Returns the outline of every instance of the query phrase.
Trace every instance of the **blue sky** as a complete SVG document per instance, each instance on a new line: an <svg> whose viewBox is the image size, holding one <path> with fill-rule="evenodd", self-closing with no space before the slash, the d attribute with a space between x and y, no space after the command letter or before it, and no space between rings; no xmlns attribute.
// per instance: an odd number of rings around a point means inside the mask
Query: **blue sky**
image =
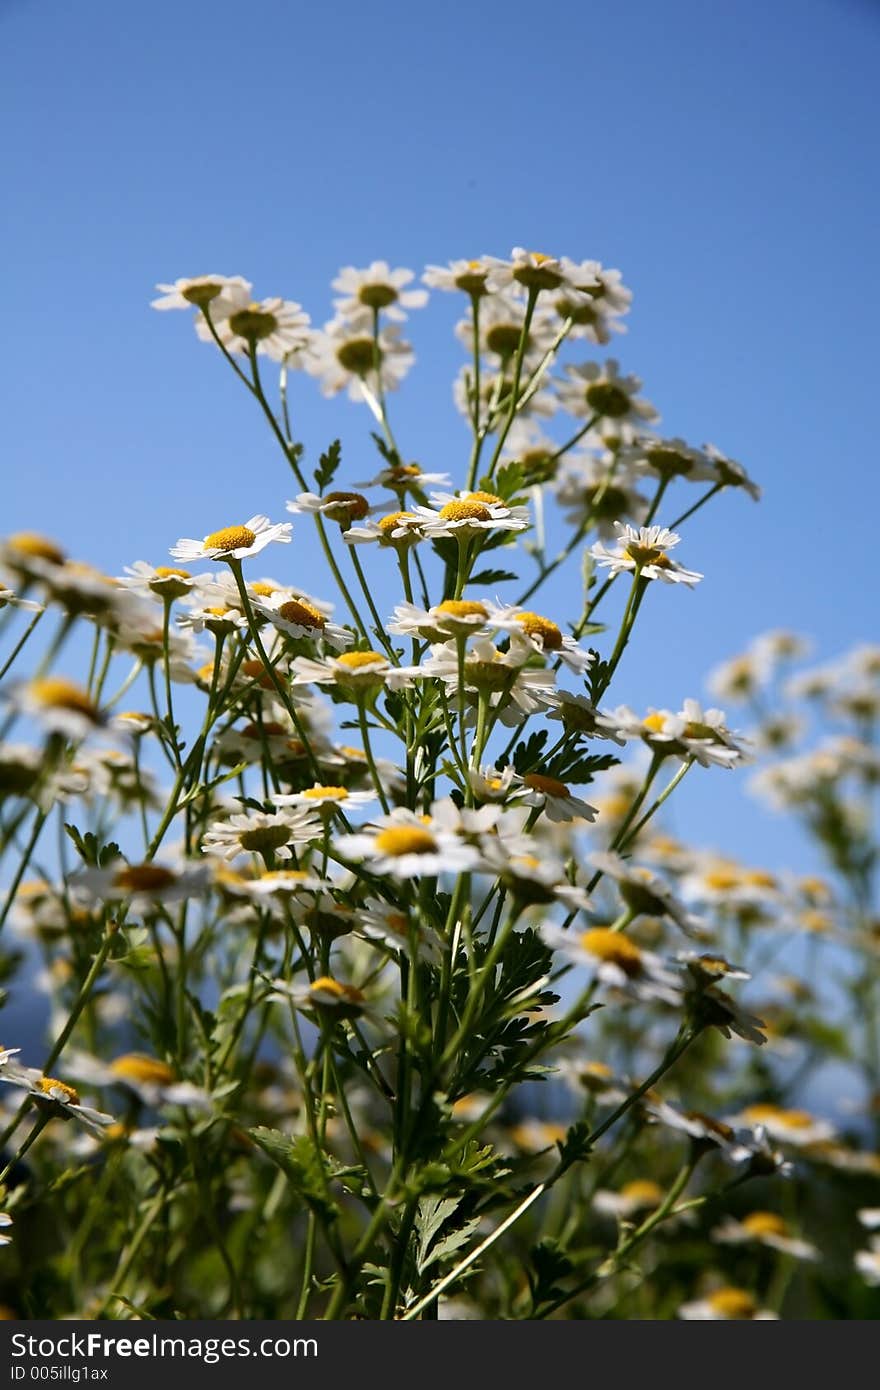
<svg viewBox="0 0 880 1390"><path fill-rule="evenodd" d="M273 445L215 353L198 343L184 318L149 311L154 282L207 271L247 275L260 293L299 299L319 322L330 314L329 282L339 266L382 257L412 267L521 244L618 266L636 295L628 335L616 344L625 367L640 374L668 432L713 442L744 462L766 490L762 504L727 496L687 531L681 559L708 576L697 591L655 594L613 692L642 708L701 694L703 673L764 627L793 626L812 632L822 659L876 633L875 436L878 213L876 75L880 61L880 6L849 0L740 0L730 7L693 0L462 5L351 4L157 0L122 10L110 0L0 0L0 108L6 217L3 531L33 526L113 573L137 557L162 563L172 542L263 510L278 520L292 491ZM460 356L451 332L458 305L439 295L409 326L420 361L393 409L404 452L430 466L460 470L468 441L448 390ZM740 795L743 778L721 773L691 778L674 819L680 830L758 858L801 860L797 837L756 809ZM304 380L294 401L299 430L313 454L341 433L349 478L372 473L366 409L325 400ZM319 589L303 523L275 570ZM565 583L552 592L564 612Z"/></svg>

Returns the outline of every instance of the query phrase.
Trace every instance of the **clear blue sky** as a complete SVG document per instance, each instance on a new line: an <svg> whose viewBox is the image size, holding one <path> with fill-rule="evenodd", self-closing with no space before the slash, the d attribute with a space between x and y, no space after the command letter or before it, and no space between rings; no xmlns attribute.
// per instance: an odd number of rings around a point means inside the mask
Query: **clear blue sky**
<svg viewBox="0 0 880 1390"><path fill-rule="evenodd" d="M712 442L743 461L766 490L760 506L733 494L691 527L681 559L708 576L695 593L657 593L614 692L641 707L702 693L702 674L763 627L796 626L813 632L822 658L876 632L876 407L878 294L877 73L880 69L880 5L851 0L741 0L730 6L695 0L417 5L204 0L119 6L118 0L0 0L0 115L6 200L2 531L33 526L114 573L136 557L162 563L172 542L262 510L279 520L292 489L269 439L215 353L197 342L186 319L149 311L154 281L210 271L247 275L260 293L300 299L319 322L329 315L329 282L340 265L382 257L412 267L521 244L620 266L636 300L619 356L642 377L668 432ZM450 403L449 382L460 358L450 332L457 305L441 295L409 325L420 361L393 409L404 452L428 466L460 469L467 436ZM797 841L759 813L739 795L735 774L697 775L676 820L682 830L761 858L798 857ZM351 478L372 470L365 408L324 401L306 380L295 401L300 432L313 452L341 432ZM316 588L305 522L274 568Z"/></svg>

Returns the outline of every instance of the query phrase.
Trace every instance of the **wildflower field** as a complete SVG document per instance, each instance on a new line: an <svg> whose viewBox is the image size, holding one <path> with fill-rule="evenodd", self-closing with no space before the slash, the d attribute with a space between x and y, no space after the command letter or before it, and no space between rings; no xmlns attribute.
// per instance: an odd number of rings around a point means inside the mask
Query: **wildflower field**
<svg viewBox="0 0 880 1390"><path fill-rule="evenodd" d="M657 410L613 353L633 299L617 269L519 249L415 273L378 261L333 280L334 317L320 330L297 301L257 297L245 278L208 274L160 285L153 309L185 313L216 362L216 390L249 397L259 461L275 450L274 515L219 516L214 488L201 537L168 536L168 554L139 558L135 517L126 572L109 577L59 538L21 531L0 541L0 963L5 1002L33 1009L30 1037L1 1036L0 1298L6 1317L114 1319L856 1319L880 1314L880 931L875 892L880 646L815 657L797 631L767 631L707 676L715 708L682 689L679 709L621 705L614 681L641 633L705 579L688 561L688 521L705 506L746 536L759 485L721 449L662 434ZM684 844L666 824L679 785L696 778L739 779L813 837L816 873L790 873L769 844L760 864L737 862L720 843ZM452 391L463 444L442 473L420 466L427 442L395 436L393 402L415 360L410 343L430 294L456 297L462 365ZM339 399L338 439L298 439L297 401L316 388ZM306 567L298 538L315 533L325 565Z"/></svg>

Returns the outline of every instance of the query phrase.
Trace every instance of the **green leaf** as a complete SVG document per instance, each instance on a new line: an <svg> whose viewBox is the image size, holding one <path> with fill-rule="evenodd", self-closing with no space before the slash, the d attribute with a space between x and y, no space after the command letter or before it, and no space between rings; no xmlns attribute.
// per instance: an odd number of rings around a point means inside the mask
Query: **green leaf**
<svg viewBox="0 0 880 1390"><path fill-rule="evenodd" d="M325 1220L336 1220L340 1209L328 1194L327 1185L330 1174L324 1159L308 1136L302 1135L292 1139L277 1130L261 1126L247 1130L250 1137L287 1176L292 1187L314 1211Z"/></svg>
<svg viewBox="0 0 880 1390"><path fill-rule="evenodd" d="M335 439L329 446L326 452L322 453L319 459L318 467L314 472L314 476L319 492L322 493L332 481L339 467L341 460L341 443L340 439Z"/></svg>
<svg viewBox="0 0 880 1390"><path fill-rule="evenodd" d="M471 575L468 580L468 585L492 585L516 580L518 575L510 571L490 568Z"/></svg>

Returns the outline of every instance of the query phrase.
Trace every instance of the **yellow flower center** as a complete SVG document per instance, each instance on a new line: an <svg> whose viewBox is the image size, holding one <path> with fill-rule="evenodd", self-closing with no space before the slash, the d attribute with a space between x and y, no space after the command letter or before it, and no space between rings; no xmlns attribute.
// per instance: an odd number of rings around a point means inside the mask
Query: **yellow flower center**
<svg viewBox="0 0 880 1390"><path fill-rule="evenodd" d="M339 786L328 786L316 785L303 792L305 798L317 800L333 800L338 801L346 799L349 794L346 788Z"/></svg>
<svg viewBox="0 0 880 1390"><path fill-rule="evenodd" d="M491 519L491 513L485 505L477 501L468 500L464 501L455 501L445 504L441 509L439 515L443 520L454 521L487 521Z"/></svg>
<svg viewBox="0 0 880 1390"><path fill-rule="evenodd" d="M754 1211L743 1218L741 1225L751 1234L757 1236L773 1235L780 1236L785 1236L787 1232L787 1224L778 1214L767 1211Z"/></svg>
<svg viewBox="0 0 880 1390"><path fill-rule="evenodd" d="M776 887L777 882L774 876L767 871L761 870L749 870L744 873L743 877L743 881L753 886L771 889Z"/></svg>
<svg viewBox="0 0 880 1390"><path fill-rule="evenodd" d="M245 676L256 681L263 689L274 689L271 677L262 662L257 659L250 659L243 662L240 669Z"/></svg>
<svg viewBox="0 0 880 1390"><path fill-rule="evenodd" d="M618 418L626 416L630 409L630 398L626 391L609 381L601 380L589 384L584 392L586 401L594 413L607 417Z"/></svg>
<svg viewBox="0 0 880 1390"><path fill-rule="evenodd" d="M506 505L503 498L495 494L483 491L469 492L467 500L478 502L488 506L499 506L503 507Z"/></svg>
<svg viewBox="0 0 880 1390"><path fill-rule="evenodd" d="M76 1089L54 1078L46 1076L41 1076L36 1083L36 1087L39 1091L53 1099L58 1099L72 1106L78 1106L80 1102L80 1096ZM53 1096L52 1092L61 1092L61 1096Z"/></svg>
<svg viewBox="0 0 880 1390"><path fill-rule="evenodd" d="M187 579L191 577L190 572L180 568L160 566L155 569L155 577L162 579L178 577L183 579Z"/></svg>
<svg viewBox="0 0 880 1390"><path fill-rule="evenodd" d="M650 732L658 733L664 730L666 722L666 718L661 712L654 712L646 716L642 723L643 727Z"/></svg>
<svg viewBox="0 0 880 1390"><path fill-rule="evenodd" d="M519 614L517 620L526 634L530 637L542 639L544 650L558 650L563 645L563 637L559 626L551 620L533 612L527 611Z"/></svg>
<svg viewBox="0 0 880 1390"><path fill-rule="evenodd" d="M723 1318L740 1320L753 1318L757 1310L756 1304L752 1296L746 1291L733 1287L725 1287L714 1291L709 1295L707 1301L713 1310Z"/></svg>
<svg viewBox="0 0 880 1390"><path fill-rule="evenodd" d="M241 736L258 742L263 737L283 736L286 732L284 726L275 721L264 721L262 726L256 723L250 723L241 730Z"/></svg>
<svg viewBox="0 0 880 1390"><path fill-rule="evenodd" d="M355 987L338 981L328 976L323 976L316 979L309 987L310 996L329 995L340 1003L358 1006L362 1005L364 1001L364 994Z"/></svg>
<svg viewBox="0 0 880 1390"><path fill-rule="evenodd" d="M301 600L290 600L282 604L278 610L279 616L284 620L309 629L323 630L326 624L326 617L311 605Z"/></svg>
<svg viewBox="0 0 880 1390"><path fill-rule="evenodd" d="M704 880L706 886L714 890L723 891L732 889L738 886L741 878L735 869L717 869L708 871L705 875Z"/></svg>
<svg viewBox="0 0 880 1390"><path fill-rule="evenodd" d="M291 833L286 825L265 825L242 831L239 837L239 842L243 850L251 852L261 853L274 850L287 844Z"/></svg>
<svg viewBox="0 0 880 1390"><path fill-rule="evenodd" d="M273 583L266 581L258 581L249 586L252 593L260 597L269 597L277 591L279 586Z"/></svg>
<svg viewBox="0 0 880 1390"><path fill-rule="evenodd" d="M145 1084L160 1085L169 1085L174 1081L175 1075L171 1067L161 1060L142 1054L133 1053L120 1056L110 1064L110 1071L119 1078Z"/></svg>
<svg viewBox="0 0 880 1390"><path fill-rule="evenodd" d="M394 529L403 522L414 518L414 514L409 511L396 511L381 518L377 523L379 528L383 532L389 532Z"/></svg>
<svg viewBox="0 0 880 1390"><path fill-rule="evenodd" d="M633 977L638 975L642 968L642 955L638 947L626 937L608 928L597 927L584 932L580 937L582 948L601 961L618 966L627 976Z"/></svg>
<svg viewBox="0 0 880 1390"><path fill-rule="evenodd" d="M345 653L336 658L336 663L349 671L358 671L368 667L385 668L388 664L387 659L381 654L371 650Z"/></svg>
<svg viewBox="0 0 880 1390"><path fill-rule="evenodd" d="M524 777L525 784L532 789L547 796L559 798L568 798L570 794L570 789L565 783L555 778L531 772Z"/></svg>
<svg viewBox="0 0 880 1390"><path fill-rule="evenodd" d="M484 620L488 618L488 611L484 605L478 601L460 600L443 600L433 611L438 614L458 618L476 617Z"/></svg>
<svg viewBox="0 0 880 1390"><path fill-rule="evenodd" d="M260 341L270 336L278 329L278 321L274 314L265 310L258 302L253 302L245 308L231 315L229 319L229 326L233 333L251 341Z"/></svg>
<svg viewBox="0 0 880 1390"><path fill-rule="evenodd" d="M251 547L256 539L256 534L244 525L223 528L207 535L204 540L205 548L226 552Z"/></svg>
<svg viewBox="0 0 880 1390"><path fill-rule="evenodd" d="M468 679L472 684L490 691L504 691L516 678L516 668L507 665L501 660L491 661L469 658L466 663L466 668Z"/></svg>
<svg viewBox="0 0 880 1390"><path fill-rule="evenodd" d="M322 500L323 506L328 515L334 518L359 520L366 516L369 510L369 502L360 493L341 491L333 491L326 494Z"/></svg>
<svg viewBox="0 0 880 1390"><path fill-rule="evenodd" d="M663 1197L663 1191L659 1184L651 1180L639 1179L626 1183L620 1190L620 1196L636 1206L658 1206Z"/></svg>
<svg viewBox="0 0 880 1390"><path fill-rule="evenodd" d="M65 560L65 554L53 541L37 533L25 531L12 534L9 538L8 544L10 548L22 554L33 558L42 559L52 564L62 564Z"/></svg>
<svg viewBox="0 0 880 1390"><path fill-rule="evenodd" d="M112 881L114 887L126 893L159 891L172 885L178 880L174 872L165 867L150 862L127 866L115 873Z"/></svg>
<svg viewBox="0 0 880 1390"><path fill-rule="evenodd" d="M436 851L437 843L434 837L428 830L411 826L397 826L384 828L375 838L375 847L378 852L395 857L411 854L427 854Z"/></svg>
<svg viewBox="0 0 880 1390"><path fill-rule="evenodd" d="M97 721L98 711L87 692L74 683L62 677L48 677L31 682L28 688L31 695L38 703L48 708L66 710L80 714L93 721Z"/></svg>
<svg viewBox="0 0 880 1390"><path fill-rule="evenodd" d="M636 542L632 542L627 545L625 553L637 566L658 565L662 567L670 563L661 548L643 545Z"/></svg>
<svg viewBox="0 0 880 1390"><path fill-rule="evenodd" d="M395 465L389 468L388 473L388 478L389 482L405 481L420 476L422 472L421 466L414 464L406 464L404 465Z"/></svg>

